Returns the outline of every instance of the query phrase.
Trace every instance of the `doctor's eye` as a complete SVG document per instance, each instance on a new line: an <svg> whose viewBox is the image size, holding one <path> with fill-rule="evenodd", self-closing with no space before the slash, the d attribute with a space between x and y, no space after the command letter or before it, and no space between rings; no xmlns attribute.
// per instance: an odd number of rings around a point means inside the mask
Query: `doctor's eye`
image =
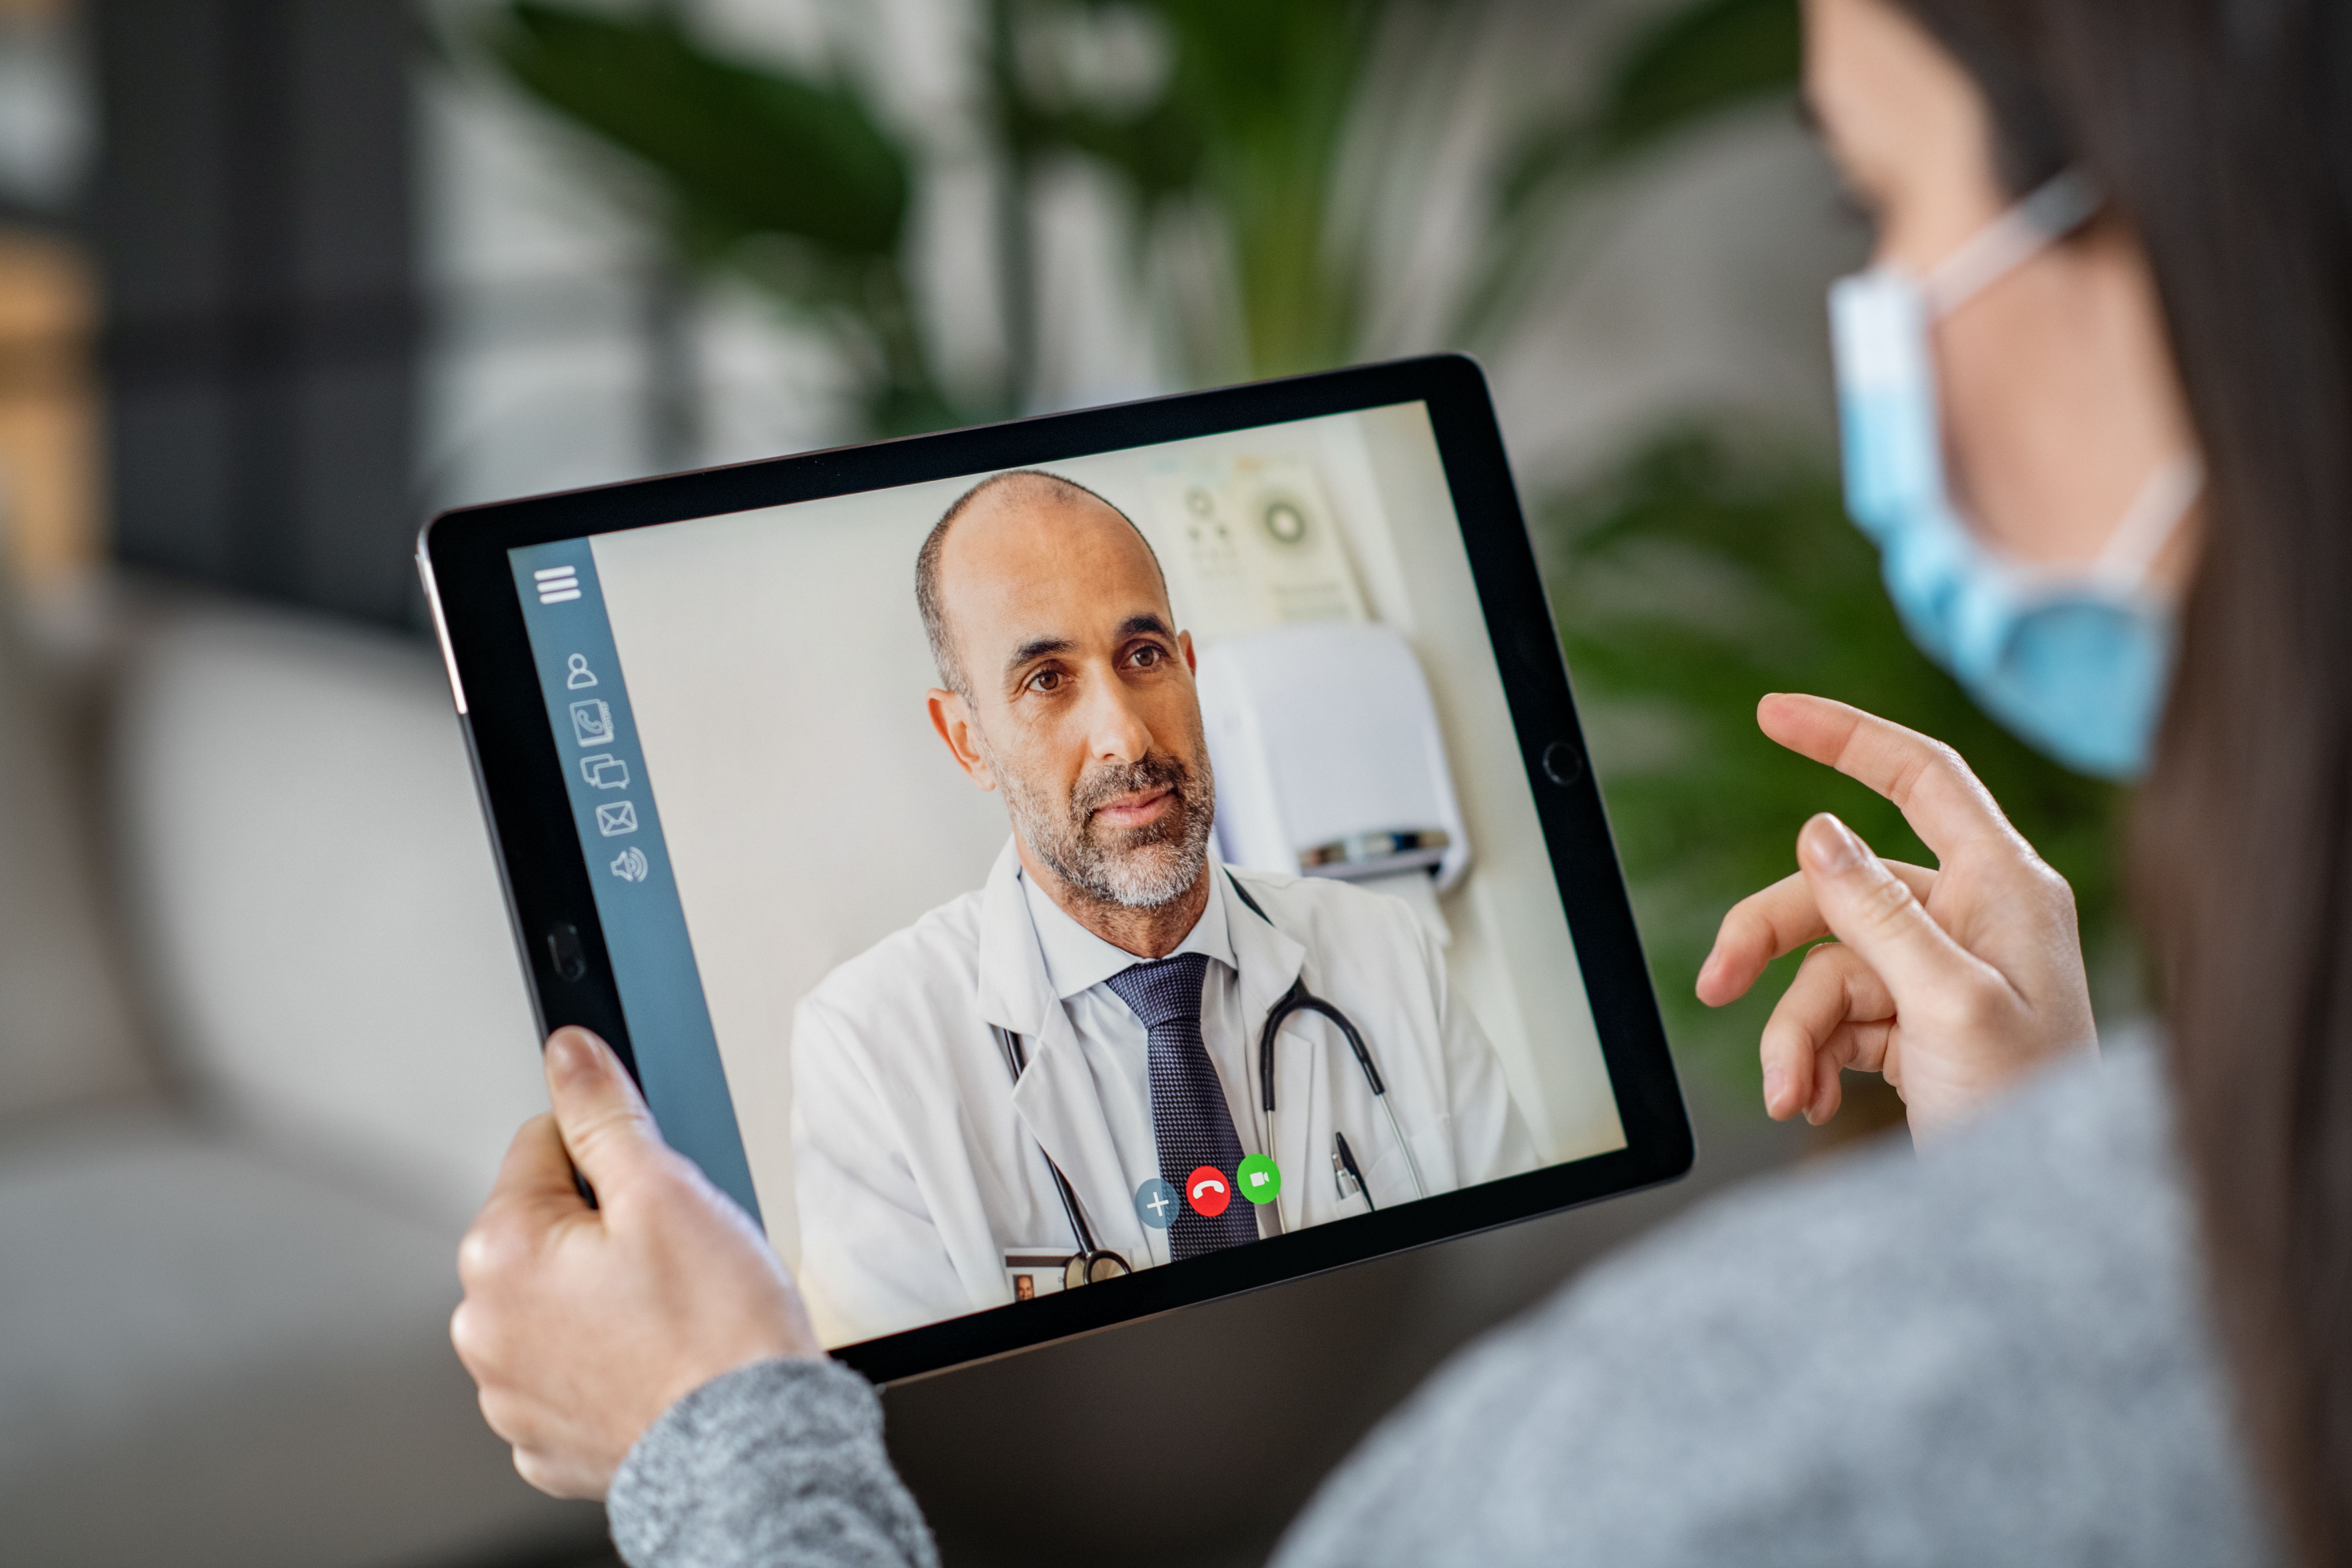
<svg viewBox="0 0 2352 1568"><path fill-rule="evenodd" d="M1152 668L1164 662L1168 657L1167 650L1156 644L1146 643L1134 649L1128 658L1131 667L1140 668Z"/></svg>
<svg viewBox="0 0 2352 1568"><path fill-rule="evenodd" d="M1066 679L1063 671L1051 668L1034 672L1025 684L1031 689L1043 694L1047 694L1058 689Z"/></svg>

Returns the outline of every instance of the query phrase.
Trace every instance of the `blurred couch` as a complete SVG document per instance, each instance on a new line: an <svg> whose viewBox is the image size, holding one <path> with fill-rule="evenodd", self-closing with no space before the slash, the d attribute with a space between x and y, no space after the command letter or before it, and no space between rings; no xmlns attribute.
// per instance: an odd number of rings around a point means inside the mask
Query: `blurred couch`
<svg viewBox="0 0 2352 1568"><path fill-rule="evenodd" d="M516 1123L541 1106L532 1026L444 675L424 644L240 605L118 595L107 614L80 617L78 658L46 658L18 625L0 626L0 1562L33 1564L553 1564L597 1555L601 1510L539 1497L515 1477L446 1342L456 1243Z"/></svg>

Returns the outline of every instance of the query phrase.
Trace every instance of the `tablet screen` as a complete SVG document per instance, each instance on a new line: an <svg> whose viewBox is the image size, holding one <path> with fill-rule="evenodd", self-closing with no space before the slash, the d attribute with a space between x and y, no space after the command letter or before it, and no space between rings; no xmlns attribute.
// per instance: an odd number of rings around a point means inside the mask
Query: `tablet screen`
<svg viewBox="0 0 2352 1568"><path fill-rule="evenodd" d="M758 1218L799 1278L825 1342L839 1347L1622 1149L1627 1142L1427 406L1412 402L987 473L529 545L508 553L640 1079L667 1136Z"/></svg>

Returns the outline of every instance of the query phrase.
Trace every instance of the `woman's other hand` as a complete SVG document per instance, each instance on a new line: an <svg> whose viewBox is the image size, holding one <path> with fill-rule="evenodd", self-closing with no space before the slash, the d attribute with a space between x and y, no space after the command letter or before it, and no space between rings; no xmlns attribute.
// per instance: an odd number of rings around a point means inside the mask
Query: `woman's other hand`
<svg viewBox="0 0 2352 1568"><path fill-rule="evenodd" d="M1769 1022L1760 1043L1767 1110L1778 1121L1801 1112L1819 1124L1838 1110L1842 1068L1880 1071L1903 1097L1914 1135L1927 1135L1968 1115L2042 1065L2097 1047L2072 890L2009 823L1991 796L1950 747L1841 703L1807 696L1773 695L1759 704L1759 724L1774 742L1859 780L1893 801L1940 863L1935 871L1880 859L1834 816L1816 815L1797 837L1798 873L1742 900L1727 916L1696 984L1699 999L1717 1007L1743 996L1771 961L1804 944L1835 937L1811 951Z"/></svg>
<svg viewBox="0 0 2352 1568"><path fill-rule="evenodd" d="M513 1447L516 1468L535 1487L561 1497L600 1498L636 1438L673 1403L713 1377L763 1359L823 1354L788 1272L750 1218L663 1142L634 1085L612 1051L587 1031L567 1027L551 1035L543 1056L553 1112L525 1124L512 1144L491 1194L458 1251L465 1299L451 1320L452 1342L478 1386L488 1424ZM573 1184L574 1164L598 1196L591 1208Z"/></svg>

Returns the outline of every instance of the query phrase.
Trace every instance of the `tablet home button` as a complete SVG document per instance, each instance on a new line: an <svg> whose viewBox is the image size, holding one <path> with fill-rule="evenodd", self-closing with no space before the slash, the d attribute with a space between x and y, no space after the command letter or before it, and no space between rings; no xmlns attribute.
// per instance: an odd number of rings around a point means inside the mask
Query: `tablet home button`
<svg viewBox="0 0 2352 1568"><path fill-rule="evenodd" d="M1554 741L1546 747L1540 756L1540 765L1545 775L1555 784L1563 787L1572 786L1581 779L1585 762L1580 751L1567 741Z"/></svg>

